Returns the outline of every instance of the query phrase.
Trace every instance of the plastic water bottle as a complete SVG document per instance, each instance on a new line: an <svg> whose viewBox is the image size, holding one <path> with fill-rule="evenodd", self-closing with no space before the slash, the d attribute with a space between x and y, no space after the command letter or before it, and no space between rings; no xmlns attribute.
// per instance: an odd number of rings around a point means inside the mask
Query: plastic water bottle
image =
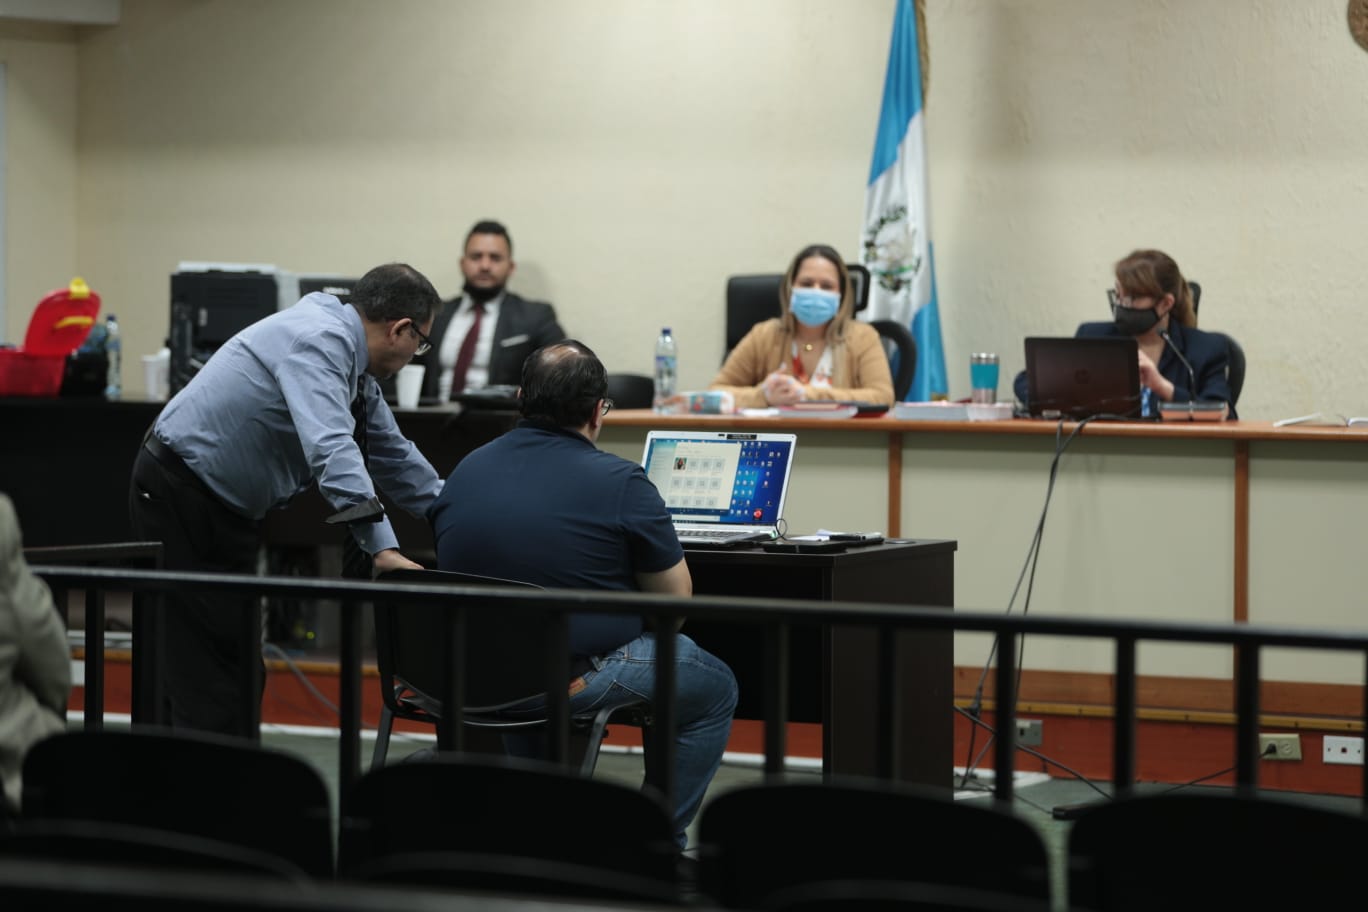
<svg viewBox="0 0 1368 912"><path fill-rule="evenodd" d="M108 361L107 370L107 384L105 390L105 397L112 400L121 398L121 338L116 316L112 313L106 316L104 346Z"/></svg>
<svg viewBox="0 0 1368 912"><path fill-rule="evenodd" d="M675 411L675 406L670 401L676 392L677 364L677 347L670 328L665 326L661 331L655 346L654 403L654 411L661 414L668 414Z"/></svg>

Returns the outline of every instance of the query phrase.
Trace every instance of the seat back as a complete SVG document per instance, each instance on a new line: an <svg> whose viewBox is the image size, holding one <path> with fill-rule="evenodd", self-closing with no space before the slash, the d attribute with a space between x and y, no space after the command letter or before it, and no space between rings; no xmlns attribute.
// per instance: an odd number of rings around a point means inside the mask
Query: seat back
<svg viewBox="0 0 1368 912"><path fill-rule="evenodd" d="M447 758L427 763L393 765L369 772L356 783L340 831L339 875L344 878L435 884L470 888L668 902L676 898L672 824L663 806L648 793L608 782L580 777L532 761L495 761Z"/></svg>
<svg viewBox="0 0 1368 912"><path fill-rule="evenodd" d="M737 789L718 796L703 808L699 829L702 892L728 907L764 908L773 900L802 893L803 887L861 881L918 883L968 887L1009 896L1050 899L1046 849L1039 835L1027 823L1007 813L894 784L834 783L767 785Z"/></svg>
<svg viewBox="0 0 1368 912"><path fill-rule="evenodd" d="M120 824L246 847L285 859L312 876L332 875L331 803L319 773L301 759L241 740L205 734L146 730L125 731L95 730L60 733L35 745L24 758L22 814L26 820L74 820Z"/></svg>
<svg viewBox="0 0 1368 912"><path fill-rule="evenodd" d="M917 361L917 346L909 328L898 322L889 320L875 320L870 323L879 333L884 345L892 370L895 402L904 401L909 393L915 373Z"/></svg>
<svg viewBox="0 0 1368 912"><path fill-rule="evenodd" d="M1231 407L1237 406L1245 378L1246 360L1242 346L1232 337L1225 333L1215 332L1211 334L1224 340L1228 349L1227 382L1231 395Z"/></svg>
<svg viewBox="0 0 1368 912"><path fill-rule="evenodd" d="M648 376L628 373L609 373L607 377L607 398L613 400L615 409L640 409L652 407L654 396L654 379Z"/></svg>
<svg viewBox="0 0 1368 912"><path fill-rule="evenodd" d="M783 314L784 304L779 297L783 273L735 275L728 279L726 293L725 353L729 353L755 324ZM870 288L870 274L865 266L858 264L845 264L850 277L855 312L859 313L867 307Z"/></svg>
<svg viewBox="0 0 1368 912"><path fill-rule="evenodd" d="M1157 909L1175 905L1185 908L1304 908L1308 884L1321 896L1353 896L1362 883L1361 863L1368 854L1368 818L1325 810L1302 803L1228 793L1193 792L1121 799L1094 807L1077 819L1068 837L1070 907L1117 910Z"/></svg>
<svg viewBox="0 0 1368 912"><path fill-rule="evenodd" d="M468 712L489 712L544 693L547 672L541 658L549 654L545 624L529 624L526 614L504 612L496 608L471 610L466 613L466 641L479 647L467 649L461 660L464 670ZM450 609L443 605L377 600L374 606L376 633L376 658L384 700L395 715L412 718L415 704L430 714L439 715L445 673L442 644L446 636L446 622ZM543 588L532 584L472 574L431 570L398 570L380 574L380 581L434 583L456 586ZM419 693L415 702L397 703L394 686L400 682Z"/></svg>

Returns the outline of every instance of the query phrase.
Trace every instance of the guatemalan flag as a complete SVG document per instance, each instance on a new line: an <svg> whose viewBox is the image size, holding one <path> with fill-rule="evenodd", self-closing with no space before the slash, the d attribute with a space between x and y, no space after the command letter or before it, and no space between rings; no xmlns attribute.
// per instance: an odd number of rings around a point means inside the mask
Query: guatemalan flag
<svg viewBox="0 0 1368 912"><path fill-rule="evenodd" d="M891 319L909 326L918 348L917 366L908 401L923 401L947 396L948 390L938 311L932 247L929 235L929 187L924 130L923 99L916 16L912 0L897 0L883 99L866 195L862 258L873 279L866 319Z"/></svg>

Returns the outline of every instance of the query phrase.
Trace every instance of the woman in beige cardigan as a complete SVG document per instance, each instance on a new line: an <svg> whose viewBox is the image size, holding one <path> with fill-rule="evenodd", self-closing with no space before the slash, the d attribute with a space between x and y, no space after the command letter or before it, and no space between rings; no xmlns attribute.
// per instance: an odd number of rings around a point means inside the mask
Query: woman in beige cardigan
<svg viewBox="0 0 1368 912"><path fill-rule="evenodd" d="M31 573L22 555L18 522L10 499L0 494L0 786L0 802L17 809L20 796L20 770L25 753L36 742L65 728L65 712L71 684L70 660L65 629L45 584Z"/></svg>
<svg viewBox="0 0 1368 912"><path fill-rule="evenodd" d="M853 293L848 273L840 255L828 245L812 245L797 253L780 286L780 297L784 304L784 315L756 324L735 347L709 388L731 392L739 409L790 405L802 401L865 401L891 406L895 397L887 357L876 329L853 319Z"/></svg>

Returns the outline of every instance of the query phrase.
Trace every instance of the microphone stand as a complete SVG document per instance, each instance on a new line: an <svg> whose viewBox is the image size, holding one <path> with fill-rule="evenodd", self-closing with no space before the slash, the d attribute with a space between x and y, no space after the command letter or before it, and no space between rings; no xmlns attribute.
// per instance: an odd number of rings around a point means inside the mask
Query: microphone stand
<svg viewBox="0 0 1368 912"><path fill-rule="evenodd" d="M1158 333L1168 347L1184 366L1189 376L1189 396L1186 412L1188 420L1198 420L1197 409L1198 402L1196 398L1197 388L1195 373L1193 366L1176 345L1167 329L1159 329ZM1159 403L1159 413L1164 416L1165 406L1175 403ZM1228 409L1227 405L1221 412L1220 417L1224 417Z"/></svg>

